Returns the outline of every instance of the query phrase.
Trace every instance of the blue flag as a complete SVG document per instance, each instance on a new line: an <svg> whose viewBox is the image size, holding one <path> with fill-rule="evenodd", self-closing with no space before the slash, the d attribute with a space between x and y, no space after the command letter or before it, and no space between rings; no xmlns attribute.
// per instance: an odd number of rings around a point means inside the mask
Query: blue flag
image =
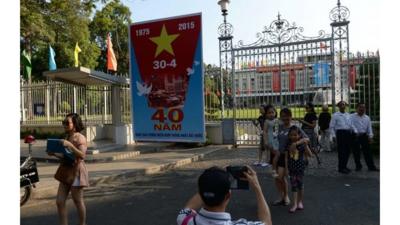
<svg viewBox="0 0 400 225"><path fill-rule="evenodd" d="M55 55L56 55L54 50L49 44L49 70L56 70L57 68L55 60Z"/></svg>
<svg viewBox="0 0 400 225"><path fill-rule="evenodd" d="M315 85L320 86L329 84L329 65L326 63L315 63L313 68Z"/></svg>

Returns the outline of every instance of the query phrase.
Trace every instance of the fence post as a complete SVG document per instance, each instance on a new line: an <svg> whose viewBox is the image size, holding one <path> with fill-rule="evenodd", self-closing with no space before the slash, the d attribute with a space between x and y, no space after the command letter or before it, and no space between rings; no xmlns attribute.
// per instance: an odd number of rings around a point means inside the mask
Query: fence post
<svg viewBox="0 0 400 225"><path fill-rule="evenodd" d="M22 117L21 119L22 121L20 122L24 123L26 121L25 106L25 102L24 91L25 93L24 87L24 83L22 78L21 80L21 87L20 91L21 97L20 95L21 99L21 113Z"/></svg>
<svg viewBox="0 0 400 225"><path fill-rule="evenodd" d="M103 119L102 123L105 124L105 122L107 119L107 88L105 85L103 88L103 99L104 97L103 106Z"/></svg>
<svg viewBox="0 0 400 225"><path fill-rule="evenodd" d="M50 88L48 82L46 84L46 91L45 98L46 104L45 102L46 114L47 124L51 123L50 122Z"/></svg>
<svg viewBox="0 0 400 225"><path fill-rule="evenodd" d="M112 96L111 106L112 114L112 122L114 126L117 126L121 124L121 103L120 92L121 88L119 86L115 85L113 85L111 94Z"/></svg>
<svg viewBox="0 0 400 225"><path fill-rule="evenodd" d="M77 93L76 88L77 87L73 86L73 112L76 113L77 113Z"/></svg>

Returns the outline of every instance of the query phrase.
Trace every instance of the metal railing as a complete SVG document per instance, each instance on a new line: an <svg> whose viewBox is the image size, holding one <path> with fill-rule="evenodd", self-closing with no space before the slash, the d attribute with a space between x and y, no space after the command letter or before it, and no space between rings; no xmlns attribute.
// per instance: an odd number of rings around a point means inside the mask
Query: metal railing
<svg viewBox="0 0 400 225"><path fill-rule="evenodd" d="M29 84L21 82L20 94L21 104L21 125L49 125L60 124L66 114L72 112L78 112L86 124L112 124L112 109L111 86L94 86L82 87L64 83L42 81ZM380 64L379 53L350 54L349 63L350 94L350 111L354 111L357 102L365 102L367 109L367 113L373 121L380 121L380 105L379 90L380 72L379 68ZM219 66L205 66L204 84L205 118L207 123L220 122L222 118L232 118L232 93L226 71L222 71L223 79L221 79ZM237 63L244 75L240 78L246 78L247 85L242 80L236 83L238 85L236 98L239 108L237 116L241 118L254 119L258 117L258 105L269 101L262 96L267 92L272 92L272 81L268 81L268 76L264 77L262 73L256 73L246 64L249 69L243 68L243 64ZM121 122L126 124L131 122L131 98L129 85L120 86ZM320 98L319 88L312 87L313 72L311 71L308 76L295 76L302 78L297 81L293 91L287 92L293 95L297 91L304 93L304 89L308 88L310 99ZM295 103L301 107L294 110L296 117L303 117L304 109L298 103L295 98L287 97L287 103ZM317 113L321 112L320 107L316 107ZM267 97L271 99L276 98L272 95ZM303 103L305 99L298 99ZM221 106L224 101L224 108ZM311 86L306 88L306 84Z"/></svg>
<svg viewBox="0 0 400 225"><path fill-rule="evenodd" d="M21 125L44 124L52 125L55 124L60 124L66 114L73 112L79 113L86 124L109 124L112 122L111 105L111 87L107 86L90 86L84 87L58 82L53 82L42 81L32 83L31 86L21 81L20 94Z"/></svg>

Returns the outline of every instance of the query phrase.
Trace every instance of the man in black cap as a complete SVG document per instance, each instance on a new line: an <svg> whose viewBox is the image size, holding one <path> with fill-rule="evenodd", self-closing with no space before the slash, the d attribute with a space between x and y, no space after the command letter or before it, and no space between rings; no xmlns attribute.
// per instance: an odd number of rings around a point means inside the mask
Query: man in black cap
<svg viewBox="0 0 400 225"><path fill-rule="evenodd" d="M237 221L232 221L230 214L225 211L231 197L229 173L227 171L217 167L211 167L203 172L203 173L198 180L198 193L193 196L187 203L184 209L179 212L177 219L177 224L180 225L231 225L235 224L248 225L272 225L269 208L266 202L255 171L251 168L247 167L248 170L244 174L250 186L254 191L256 195L257 205L258 209L257 214L260 221L256 222L251 222L244 219L240 219ZM194 209L202 208L197 212Z"/></svg>
<svg viewBox="0 0 400 225"><path fill-rule="evenodd" d="M352 138L353 128L350 117L350 114L345 111L347 103L344 101L340 101L337 105L339 108L339 112L335 112L332 116L332 119L329 126L331 130L331 133L334 140L335 138L337 143L338 157L338 169L339 173L348 174L351 172L347 167L350 151L352 144Z"/></svg>

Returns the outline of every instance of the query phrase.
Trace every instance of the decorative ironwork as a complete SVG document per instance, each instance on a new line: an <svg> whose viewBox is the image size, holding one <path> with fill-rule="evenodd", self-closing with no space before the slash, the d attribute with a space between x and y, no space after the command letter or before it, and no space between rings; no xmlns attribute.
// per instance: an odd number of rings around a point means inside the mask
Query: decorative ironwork
<svg viewBox="0 0 400 225"><path fill-rule="evenodd" d="M222 23L218 28L218 34L222 37L228 37L232 35L233 33L233 25L229 23L225 22L227 23Z"/></svg>
<svg viewBox="0 0 400 225"><path fill-rule="evenodd" d="M321 39L325 38L329 38L332 34L327 34L324 30L320 30L317 36L311 37L303 35L304 27L299 27L294 23L290 24L288 20L282 19L280 13L278 13L277 19L271 22L270 26L265 26L263 33L257 33L256 36L257 40L250 44L245 44L241 39L235 47L249 47L266 45L271 44L283 44L291 42L304 41Z"/></svg>
<svg viewBox="0 0 400 225"><path fill-rule="evenodd" d="M338 0L337 5L336 7L331 10L329 14L329 18L334 22L342 22L347 21L350 15L350 10L346 7L341 5L340 0Z"/></svg>

